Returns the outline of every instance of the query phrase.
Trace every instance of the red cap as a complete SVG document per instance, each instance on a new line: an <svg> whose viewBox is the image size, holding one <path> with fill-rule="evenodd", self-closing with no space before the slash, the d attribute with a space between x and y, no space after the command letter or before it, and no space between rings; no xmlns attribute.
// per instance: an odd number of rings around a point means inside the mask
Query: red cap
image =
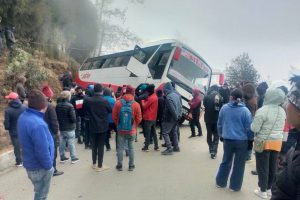
<svg viewBox="0 0 300 200"><path fill-rule="evenodd" d="M43 94L48 98L52 98L54 94L52 90L49 86L44 86L42 89Z"/></svg>
<svg viewBox="0 0 300 200"><path fill-rule="evenodd" d="M10 92L6 97L5 95L5 99L10 99L14 100L19 98L18 94L14 92Z"/></svg>

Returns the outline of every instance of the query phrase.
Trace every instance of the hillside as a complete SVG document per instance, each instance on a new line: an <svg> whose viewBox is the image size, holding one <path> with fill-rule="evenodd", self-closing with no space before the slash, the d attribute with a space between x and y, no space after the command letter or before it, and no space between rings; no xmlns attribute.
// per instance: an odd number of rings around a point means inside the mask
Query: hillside
<svg viewBox="0 0 300 200"><path fill-rule="evenodd" d="M65 62L57 60L50 59L44 56L43 53L39 52L35 52L32 56L39 61L39 66L43 68L43 70L47 72L48 76L47 75L47 80L40 83L41 86L45 84L48 84L53 90L55 94L55 99L61 90L61 84L59 80L59 75L68 70L68 66L67 62ZM5 55L1 56L0 59L0 154L10 149L11 149L9 136L8 135L4 129L3 123L4 117L4 110L6 106L6 101L4 97L9 91L10 90L8 86L7 85L8 81L5 74L6 69L7 71L8 61L8 54L6 51Z"/></svg>

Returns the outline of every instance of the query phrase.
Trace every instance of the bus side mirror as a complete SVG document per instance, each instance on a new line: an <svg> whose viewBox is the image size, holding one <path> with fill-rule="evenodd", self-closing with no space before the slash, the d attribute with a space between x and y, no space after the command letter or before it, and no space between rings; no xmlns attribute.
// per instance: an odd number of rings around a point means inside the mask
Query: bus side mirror
<svg viewBox="0 0 300 200"><path fill-rule="evenodd" d="M136 45L134 49L133 56L135 58L140 62L144 64L145 64L146 57L147 57L146 53L142 50L142 48L137 45Z"/></svg>

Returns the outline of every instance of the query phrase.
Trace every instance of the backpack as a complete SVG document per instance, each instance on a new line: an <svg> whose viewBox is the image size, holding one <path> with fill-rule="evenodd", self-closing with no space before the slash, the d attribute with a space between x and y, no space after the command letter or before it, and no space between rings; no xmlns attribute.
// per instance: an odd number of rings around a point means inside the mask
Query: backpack
<svg viewBox="0 0 300 200"><path fill-rule="evenodd" d="M134 101L127 102L123 99L121 99L122 106L120 112L119 118L118 131L121 133L126 134L130 134L133 128L133 120L132 111L132 107L131 107Z"/></svg>

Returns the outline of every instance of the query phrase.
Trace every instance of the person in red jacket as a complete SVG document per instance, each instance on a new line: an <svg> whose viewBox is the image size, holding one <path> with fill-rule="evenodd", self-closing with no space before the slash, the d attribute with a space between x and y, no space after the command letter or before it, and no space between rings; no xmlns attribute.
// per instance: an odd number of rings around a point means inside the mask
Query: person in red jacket
<svg viewBox="0 0 300 200"><path fill-rule="evenodd" d="M195 137L195 125L198 129L198 136L202 137L202 131L199 119L200 117L201 105L201 101L200 92L198 89L194 89L193 92L193 98L189 103L190 107L190 111L192 115L192 118L190 122L190 126L192 134L191 134L190 138Z"/></svg>
<svg viewBox="0 0 300 200"><path fill-rule="evenodd" d="M118 141L117 139L118 145L117 152L118 162L116 168L117 170L122 171L123 154L126 142L127 144L128 142L129 165L129 171L133 171L135 167L134 162L134 154L133 141L135 140L137 128L142 119L141 109L139 104L135 101L134 100L134 90L129 84L126 88L126 90L125 95L119 100L115 103L112 114L113 120L116 125L118 128ZM129 132L124 132L119 129L120 116L122 107L123 105L122 100L124 100L127 104L131 102L132 116L133 123L132 130Z"/></svg>
<svg viewBox="0 0 300 200"><path fill-rule="evenodd" d="M147 86L146 91L148 98L145 100L141 100L143 112L143 119L144 121L143 128L145 136L145 144L142 150L148 152L149 150L150 139L153 138L155 147L154 150L159 151L158 141L156 133L156 123L158 108L158 98L154 90L155 90L155 86L152 84Z"/></svg>

